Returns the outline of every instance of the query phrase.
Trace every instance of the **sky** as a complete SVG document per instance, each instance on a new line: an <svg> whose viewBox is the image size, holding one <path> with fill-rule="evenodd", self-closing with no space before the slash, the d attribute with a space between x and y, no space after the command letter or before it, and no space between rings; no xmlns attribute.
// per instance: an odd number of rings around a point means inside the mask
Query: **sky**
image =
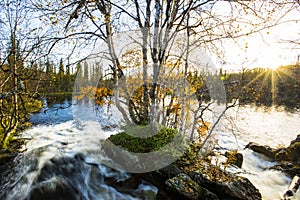
<svg viewBox="0 0 300 200"><path fill-rule="evenodd" d="M231 70L233 71L245 68L249 69L257 67L274 68L284 65L293 64L295 63L300 52L300 45L298 50L293 47L295 46L283 41L297 39L299 37L300 29L300 11L296 11L290 13L281 19L281 21L294 20L293 22L287 23L271 28L263 30L258 33L238 38L234 41L229 39L224 41L223 45L224 49L224 56L222 60L216 60L216 67ZM225 17L230 17L231 11L231 5L235 5L235 2L219 1L213 5L213 13L221 18ZM255 18L250 13L248 16L244 16L244 20L255 21ZM282 11L275 11L281 14L285 13L283 8ZM64 53L67 46L67 44L63 44ZM82 50L79 55L82 56ZM295 22L299 20L299 24ZM240 26L246 25L244 24Z"/></svg>
<svg viewBox="0 0 300 200"><path fill-rule="evenodd" d="M300 53L300 44L298 48L284 41L298 39L300 31L300 12L299 10L291 12L280 20L282 21L291 20L295 20L295 21L271 28L263 30L260 33L242 37L234 41L230 40L226 40L223 45L224 49L224 59L216 62L217 67L222 67L226 69L234 70L243 68L266 67L275 68L281 65L294 64L297 60L297 58ZM219 15L221 18L224 17L230 16L231 10L231 5L236 4L233 2L223 1L219 1L213 5L213 11L215 15ZM66 53L66 49L70 49L67 44L62 44L58 48L64 48L62 53ZM250 16L245 16L245 20L250 20L254 16L248 15ZM283 8L282 11L275 11L281 14L285 12ZM58 55L57 59L58 61L61 55ZM81 50L80 57L83 54ZM74 56L78 58L79 54Z"/></svg>
<svg viewBox="0 0 300 200"><path fill-rule="evenodd" d="M262 67L274 69L282 65L295 64L300 53L300 44L298 47L293 44L285 42L289 40L295 40L300 38L300 13L298 9L289 13L281 19L282 22L292 20L292 22L286 23L270 28L263 30L259 33L242 37L234 42L230 41L226 42L224 46L225 52L225 59L223 60L222 67L226 69L234 70L242 68L248 68ZM228 15L230 11L230 6L228 2L220 1L214 5L215 13L222 15ZM281 15L284 12L280 12Z"/></svg>

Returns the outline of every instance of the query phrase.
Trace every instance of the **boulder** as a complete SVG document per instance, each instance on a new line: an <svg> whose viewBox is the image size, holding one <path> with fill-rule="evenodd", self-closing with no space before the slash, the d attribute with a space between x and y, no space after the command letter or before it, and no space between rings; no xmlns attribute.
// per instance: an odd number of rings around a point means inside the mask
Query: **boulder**
<svg viewBox="0 0 300 200"><path fill-rule="evenodd" d="M116 179L113 177L105 177L104 180L106 184L117 189L118 190L126 190L128 189L133 190L137 189L140 184L142 183L141 179L138 178L134 176L132 176L128 178L128 179L120 181Z"/></svg>
<svg viewBox="0 0 300 200"><path fill-rule="evenodd" d="M236 166L240 168L242 167L243 161L243 156L242 154L237 152L237 150L234 150L230 152L225 152L225 157L227 157L227 160L225 164L231 164Z"/></svg>
<svg viewBox="0 0 300 200"><path fill-rule="evenodd" d="M243 199L256 200L261 199L261 195L259 192L247 178L239 177L231 173L225 172L206 161L199 161L196 166L202 165L200 172L193 171L192 168L185 169L182 171L178 169L175 165L170 165L162 169L151 172L130 174L138 179L146 181L152 184L158 188L158 192L156 196L156 200L199 199L228 199L245 200Z"/></svg>
<svg viewBox="0 0 300 200"><path fill-rule="evenodd" d="M58 179L53 179L49 181L40 184L31 189L28 199L33 200L41 200L39 199L48 200L71 200L83 198L84 197L80 197L80 192L73 188L69 183L62 179L56 178Z"/></svg>
<svg viewBox="0 0 300 200"><path fill-rule="evenodd" d="M218 200L219 198L214 194L206 189L202 187L190 178L187 174L181 173L176 176L166 181L166 186L168 186L164 189L166 190L168 195L166 197L162 198L163 197L158 195L159 199L164 199L174 197L177 197L173 199L186 199L195 200L199 199L204 200Z"/></svg>
<svg viewBox="0 0 300 200"><path fill-rule="evenodd" d="M292 144L287 148L289 158L292 162L296 164L300 163L300 142L296 141L298 139L294 140L296 142L291 141L294 143L290 143Z"/></svg>
<svg viewBox="0 0 300 200"><path fill-rule="evenodd" d="M265 146L259 145L255 143L250 142L245 148L247 148L251 149L255 152L260 153L270 158L279 162L279 164L272 167L270 169L278 170L283 172L287 174L288 176L293 177L300 174L300 135L297 135L297 138L291 141L290 145L286 148L284 148L274 149L268 146Z"/></svg>
<svg viewBox="0 0 300 200"><path fill-rule="evenodd" d="M192 179L193 180L201 186L204 187L215 194L221 199L226 199L245 200L243 199L252 200L257 200L262 199L260 192L258 190L247 178L235 176L236 175L231 174L231 177L226 179L220 180L211 180L207 175L199 173L200 172L190 172L189 174Z"/></svg>
<svg viewBox="0 0 300 200"><path fill-rule="evenodd" d="M300 134L298 134L295 140L292 140L290 144L291 145L297 142L300 142Z"/></svg>
<svg viewBox="0 0 300 200"><path fill-rule="evenodd" d="M282 148L278 149L275 156L275 160L278 161L288 161L289 159L289 157L288 152L286 148Z"/></svg>
<svg viewBox="0 0 300 200"><path fill-rule="evenodd" d="M237 167L241 168L243 163L243 155L241 153L237 153L236 156L236 162L234 163Z"/></svg>
<svg viewBox="0 0 300 200"><path fill-rule="evenodd" d="M298 175L299 177L300 173L300 166L298 165L294 165L293 163L287 162L282 162L278 165L276 165L269 168L270 169L276 170L280 171L284 173L290 177L293 177Z"/></svg>
<svg viewBox="0 0 300 200"><path fill-rule="evenodd" d="M163 190L166 186L165 182L169 179L174 177L181 173L181 169L180 171L175 165L171 164L161 169L155 171L144 173L132 173L131 175L148 182L152 184L158 188L159 190L161 189Z"/></svg>
<svg viewBox="0 0 300 200"><path fill-rule="evenodd" d="M300 177L298 176L294 176L294 178L293 178L287 191L283 194L283 198L282 199L286 200L290 199L294 196L298 189L300 185Z"/></svg>
<svg viewBox="0 0 300 200"><path fill-rule="evenodd" d="M277 149L274 149L266 145L264 146L265 145L260 145L256 143L250 142L251 143L247 144L245 148L248 148L254 151L254 152L262 154L269 158L273 160L275 160L276 150Z"/></svg>

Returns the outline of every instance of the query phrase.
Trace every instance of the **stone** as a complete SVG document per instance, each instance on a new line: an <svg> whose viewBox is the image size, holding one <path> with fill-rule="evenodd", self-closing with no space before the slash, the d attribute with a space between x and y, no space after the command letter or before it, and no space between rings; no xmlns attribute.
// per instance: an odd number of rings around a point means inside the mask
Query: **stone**
<svg viewBox="0 0 300 200"><path fill-rule="evenodd" d="M300 142L293 142L295 143L291 143L291 144L287 149L290 160L294 163L296 163L300 162Z"/></svg>
<svg viewBox="0 0 300 200"><path fill-rule="evenodd" d="M245 200L243 199L252 200L258 200L263 198L258 190L247 178L241 177L236 176L232 174L231 178L228 180L216 181L218 180L211 180L204 174L203 174L196 172L190 172L189 175L192 179L193 180L201 186L204 187L215 194L221 199L226 199Z"/></svg>
<svg viewBox="0 0 300 200"><path fill-rule="evenodd" d="M172 164L170 165L169 165L163 168L158 170L160 174L161 173L163 177L164 175L164 177L169 179L174 177L178 175L180 172L181 174L181 170L176 167L176 166Z"/></svg>
<svg viewBox="0 0 300 200"><path fill-rule="evenodd" d="M50 181L48 181L44 183L39 184L39 185L34 187L30 192L29 197L26 199L31 200L42 200L40 199L47 200L69 200L80 199L79 195L80 196L78 191L77 191L73 188L65 181L61 179L53 179Z"/></svg>
<svg viewBox="0 0 300 200"><path fill-rule="evenodd" d="M292 140L290 144L291 145L297 142L300 142L300 134L298 134L295 140Z"/></svg>
<svg viewBox="0 0 300 200"><path fill-rule="evenodd" d="M132 176L127 179L122 181L116 180L115 178L111 177L104 177L106 178L104 180L106 184L115 188L119 191L128 190L128 189L133 190L137 189L140 184L142 183L141 179L138 178L134 176Z"/></svg>
<svg viewBox="0 0 300 200"><path fill-rule="evenodd" d="M236 157L236 161L235 165L240 168L242 167L243 161L243 155L241 153L237 153Z"/></svg>
<svg viewBox="0 0 300 200"><path fill-rule="evenodd" d="M227 164L231 164L236 166L240 168L242 167L243 161L243 156L242 154L237 152L237 150L234 150L230 152L225 152L225 157L227 157L226 165Z"/></svg>
<svg viewBox="0 0 300 200"><path fill-rule="evenodd" d="M275 156L275 160L278 161L288 161L289 159L289 157L288 152L286 148L282 148L278 149Z"/></svg>
<svg viewBox="0 0 300 200"><path fill-rule="evenodd" d="M283 194L283 198L284 200L287 199L287 200L292 198L294 196L298 189L300 185L300 177L298 176L294 176L294 178L293 178L287 191Z"/></svg>
<svg viewBox="0 0 300 200"><path fill-rule="evenodd" d="M276 150L268 146L261 145L251 142L248 144L247 144L245 148L248 148L254 151L254 152L262 154L269 158L273 160L275 160Z"/></svg>
<svg viewBox="0 0 300 200"><path fill-rule="evenodd" d="M183 173L181 173L176 176L166 181L166 190L173 194L169 195L170 196L176 196L176 199L186 199L195 200L199 199L204 200L218 200L219 198L214 194L206 189L202 187L194 181L187 175Z"/></svg>
<svg viewBox="0 0 300 200"><path fill-rule="evenodd" d="M279 164L272 167L270 169L281 171L288 175L288 176L293 177L300 174L300 135L297 135L297 138L291 141L291 144L286 148L284 148L274 149L267 146L264 146L253 143L249 143L245 148L249 148L258 153L264 154L266 156L272 159L275 158L275 160L279 162Z"/></svg>

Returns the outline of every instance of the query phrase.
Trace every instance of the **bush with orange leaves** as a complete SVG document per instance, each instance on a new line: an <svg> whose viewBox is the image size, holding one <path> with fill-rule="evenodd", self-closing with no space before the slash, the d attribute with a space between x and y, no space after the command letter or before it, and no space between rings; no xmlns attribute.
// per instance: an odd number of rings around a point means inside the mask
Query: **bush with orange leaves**
<svg viewBox="0 0 300 200"><path fill-rule="evenodd" d="M103 86L99 87L89 86L85 86L87 87L82 87L81 86L79 95L75 96L75 99L79 100L79 101L83 99L95 99L95 104L102 106L106 104L110 105L112 100L111 100L114 93L112 89Z"/></svg>

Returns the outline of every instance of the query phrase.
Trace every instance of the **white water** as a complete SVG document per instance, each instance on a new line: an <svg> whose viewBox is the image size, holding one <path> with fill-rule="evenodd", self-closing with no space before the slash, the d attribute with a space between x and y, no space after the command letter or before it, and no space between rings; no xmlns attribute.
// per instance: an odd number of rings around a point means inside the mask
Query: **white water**
<svg viewBox="0 0 300 200"><path fill-rule="evenodd" d="M155 194L157 191L155 187L148 184L143 183L135 190L130 191L133 195L119 192L114 188L106 185L103 179L104 177L111 177L119 181L127 179L130 176L124 172L118 172L100 164L108 158L102 157L103 153L100 149L101 141L109 136L113 132L105 132L101 131L99 124L93 121L84 121L80 122L75 120L71 120L60 124L50 125L38 125L27 131L22 136L26 138L31 138L24 148L26 149L26 156L32 159L38 159L38 164L32 171L29 166L23 166L17 175L23 174L21 179L25 179L27 181L16 181L16 185L12 192L6 197L9 200L22 199L29 194L30 190L38 176L38 172L52 159L57 159L63 156L72 158L79 153L83 154L85 159L85 163L95 163L98 167L91 167L87 165L82 168L78 162L79 174L74 174L73 180L78 181L77 185L73 185L81 192L85 199L95 200L96 199L102 200L113 199L134 200L141 199L138 197L146 195L144 199L154 199ZM80 182L80 176L84 177L84 181ZM103 178L97 178L101 175Z"/></svg>
<svg viewBox="0 0 300 200"><path fill-rule="evenodd" d="M300 134L300 116L299 112L295 113L289 113L283 110L277 110L273 108L267 110L267 111L261 108L246 106L245 107L237 108L229 111L226 115L226 120L222 121L225 126L223 129L218 132L219 145L224 148L229 150L233 149L237 149L244 155L244 160L242 170L235 169L234 171L249 179L259 190L265 200L271 200L280 199L279 192L284 193L287 189L290 183L291 179L278 171L272 170L268 170L268 168L273 166L277 163L269 161L266 157L244 148L249 142L255 142L261 145L268 145L274 148L285 146L286 148L290 143L290 142L296 138L297 134ZM300 199L300 192L298 191L294 199Z"/></svg>
<svg viewBox="0 0 300 200"><path fill-rule="evenodd" d="M8 200L24 199L29 198L31 189L45 185L55 185L57 180L64 179L76 191L80 191L81 195L78 199L93 200L120 200L154 199L157 191L155 187L144 182L141 183L137 189L125 189L125 192L119 191L115 188L104 183L106 179L112 179L118 182L126 179L131 176L125 172L117 171L106 166L103 163L111 161L108 158L104 157L104 153L101 149L101 145L102 141L118 130L106 131L101 130L100 124L95 119L95 114L85 106L81 105L63 109L48 109L44 114L43 110L39 115L47 115L53 121L39 121L43 124L36 125L23 133L21 137L28 139L24 149L25 153L23 157L17 157L15 166L11 169L7 169L7 172L11 171L6 178L7 184L0 187L0 199L4 198ZM72 112L79 117L78 114L85 117L80 120L74 119L66 114ZM73 170L71 174L65 173L64 167L67 167ZM52 177L44 181L39 181L39 179L48 176ZM46 169L46 173L41 175L42 171L51 166L50 172ZM60 162L67 166L59 166ZM13 189L9 188L13 185Z"/></svg>
<svg viewBox="0 0 300 200"><path fill-rule="evenodd" d="M70 119L58 124L45 124L38 125L23 133L23 137L30 139L26 145L26 157L38 160L36 171L30 170L29 166L24 166L18 172L19 179L10 181L15 187L13 191L9 194L8 199L17 199L20 197L24 197L29 193L31 186L38 176L37 172L52 158L57 158L64 155L71 157L80 152L86 155L85 162L98 164L96 169L85 166L88 172L84 174L85 182L93 179L93 183L98 189L89 190L90 184L84 183L79 187L84 194L86 199L146 199L154 199L156 188L152 186L143 184L136 190L131 192L132 194L118 192L115 188L106 185L101 178L98 183L94 180L92 170L97 170L96 174L105 177L113 177L119 181L128 177L127 173L117 173L102 165L101 162L106 159L103 155L100 149L101 141L117 130L111 131L103 131L100 126L95 117L95 113L89 109L85 109L82 107L74 107L73 111L75 116L81 115L81 121L74 119ZM222 121L226 128L217 131L218 144L222 147L229 150L233 149L237 149L244 155L244 162L241 170L231 168L230 170L248 178L259 190L265 200L272 200L279 199L279 192L285 192L288 187L291 180L283 174L277 171L266 169L276 164L259 155L254 153L250 150L244 150L245 145L249 142L256 142L263 145L269 145L273 147L280 145L288 146L291 140L295 139L300 132L300 114L290 114L286 112L273 110L266 112L249 107L244 107L237 110L232 110L225 116L231 119L230 122L234 121L234 126L225 120ZM300 199L299 191L294 199Z"/></svg>

